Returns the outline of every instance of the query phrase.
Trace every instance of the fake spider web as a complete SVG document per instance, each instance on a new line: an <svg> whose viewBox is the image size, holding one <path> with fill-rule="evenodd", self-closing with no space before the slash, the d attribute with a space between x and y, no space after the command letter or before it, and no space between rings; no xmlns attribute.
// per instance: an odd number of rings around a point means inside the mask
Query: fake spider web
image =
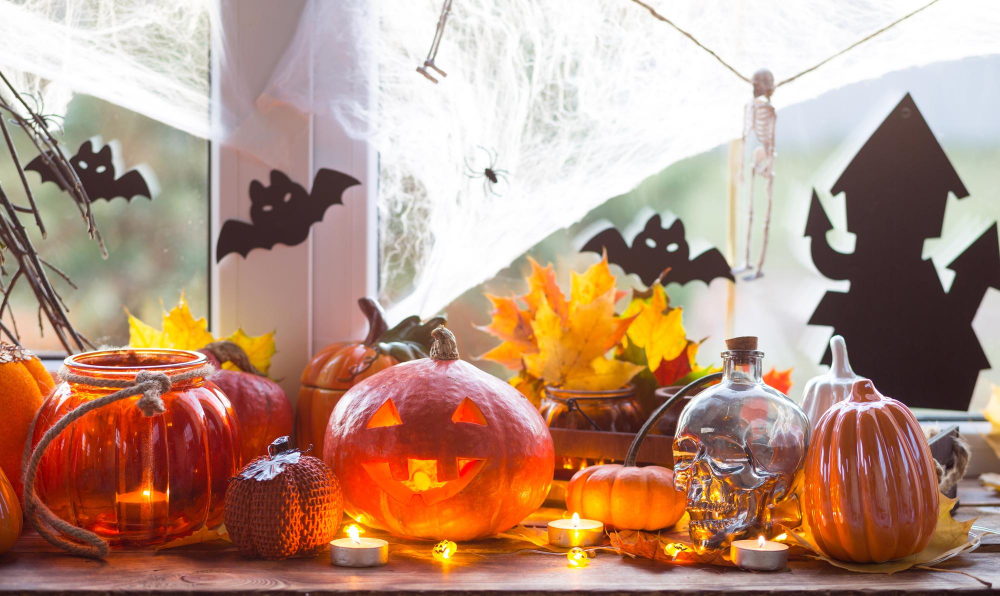
<svg viewBox="0 0 1000 596"><path fill-rule="evenodd" d="M437 312L464 291L489 278L548 235L579 220L592 209L679 160L738 137L750 88L697 46L629 0L454 0L435 63L449 75L436 85L416 72L433 40L443 0L413 0L403 3L308 0L295 39L272 74L266 95L311 114L334 114L352 137L369 140L379 152L380 275L383 298L391 318ZM213 53L225 64L225 42L217 28L216 2L209 0L20 0L0 3L1 66L60 83L46 88L46 111L55 113L68 96L59 89L88 93L217 142L238 143L230 135L243 121L210 104L205 37L212 31ZM779 81L805 69L924 4L927 0L853 0L837 3L714 0L678 4L655 0L649 3L745 74L767 66ZM943 1L779 90L772 102L780 110L830 90L904 68L1000 52L1000 5L989 0ZM353 66L355 72L378 72L376 107L353 102L338 88L310 85L313 69ZM499 198L483 192L482 180L464 175L465 159L476 167L486 167L479 145L499 154L496 167L509 171L509 187L498 186ZM239 146L270 164L284 141L277 137L265 147ZM330 51L328 41L346 37L357 52L352 56ZM238 97L236 112L251 111L257 97ZM345 24L376 23L375 27L345 30ZM207 116L213 108L220 116L210 126Z"/></svg>

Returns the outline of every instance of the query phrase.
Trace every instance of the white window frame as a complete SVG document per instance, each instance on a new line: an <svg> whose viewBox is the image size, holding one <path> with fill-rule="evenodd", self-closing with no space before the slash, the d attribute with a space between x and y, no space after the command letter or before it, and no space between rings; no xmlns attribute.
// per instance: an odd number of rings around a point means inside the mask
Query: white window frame
<svg viewBox="0 0 1000 596"><path fill-rule="evenodd" d="M317 170L324 167L343 171L362 182L343 193L344 204L330 207L322 222L313 225L307 241L295 247L277 245L269 251L253 250L246 258L232 253L216 264L215 245L222 222L232 218L248 219L250 204L248 188L254 178L268 184L272 168L247 154L220 143L212 143L210 297L213 333L225 335L242 326L250 335L275 330L278 351L273 360L271 373L293 399L297 395L300 374L313 354L331 342L363 338L368 326L357 305L357 298L377 294L378 267L377 218L378 158L369 142L352 139L331 115L301 115L301 123L307 131L291 149L295 169L285 173L309 190ZM265 89L272 73L297 31L302 12L310 9L308 0L220 0L221 26L229 49L224 73L218 59L212 57L213 104L216 110L250 104ZM358 65L351 60L352 48L346 47L322 64L311 64L311 82L323 81L324 89L334 85L355 100L372 103L375 91L367 85L348 84ZM342 20L345 31L377 26L373 18L363 22L344 6ZM345 47L353 42L349 39L340 40Z"/></svg>

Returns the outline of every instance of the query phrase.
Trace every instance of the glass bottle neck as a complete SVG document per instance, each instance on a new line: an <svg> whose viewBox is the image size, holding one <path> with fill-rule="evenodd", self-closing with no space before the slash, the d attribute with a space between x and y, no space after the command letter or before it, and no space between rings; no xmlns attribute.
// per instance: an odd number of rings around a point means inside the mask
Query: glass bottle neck
<svg viewBox="0 0 1000 596"><path fill-rule="evenodd" d="M762 367L763 353L756 351L729 351L723 353L723 382L739 384L758 384L762 382Z"/></svg>

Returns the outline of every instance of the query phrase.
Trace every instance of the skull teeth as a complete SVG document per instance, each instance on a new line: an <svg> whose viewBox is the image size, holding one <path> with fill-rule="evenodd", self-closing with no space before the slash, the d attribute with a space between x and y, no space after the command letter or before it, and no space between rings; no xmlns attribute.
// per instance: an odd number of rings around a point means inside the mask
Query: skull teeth
<svg viewBox="0 0 1000 596"><path fill-rule="evenodd" d="M691 520L690 525L696 528L715 532L723 530L733 523L735 521L735 517L713 520Z"/></svg>
<svg viewBox="0 0 1000 596"><path fill-rule="evenodd" d="M688 503L687 509L689 513L731 514L736 512L736 506L730 503L703 501L697 501Z"/></svg>

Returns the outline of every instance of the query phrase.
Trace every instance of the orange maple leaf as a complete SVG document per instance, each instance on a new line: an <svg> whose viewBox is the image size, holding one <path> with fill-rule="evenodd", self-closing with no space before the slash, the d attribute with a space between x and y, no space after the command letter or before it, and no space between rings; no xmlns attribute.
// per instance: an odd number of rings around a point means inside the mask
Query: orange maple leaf
<svg viewBox="0 0 1000 596"><path fill-rule="evenodd" d="M779 371L775 368L773 368L763 376L764 383L784 394L788 395L792 386L792 382L790 376L793 370L792 368L783 371Z"/></svg>

